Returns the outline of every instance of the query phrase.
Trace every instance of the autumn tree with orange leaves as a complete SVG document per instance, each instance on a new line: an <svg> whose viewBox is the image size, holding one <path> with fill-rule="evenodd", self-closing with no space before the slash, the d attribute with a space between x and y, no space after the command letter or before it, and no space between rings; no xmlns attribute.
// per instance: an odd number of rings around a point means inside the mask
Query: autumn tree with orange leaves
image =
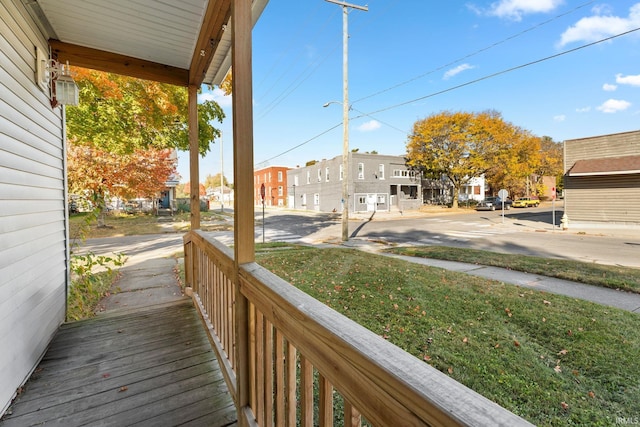
<svg viewBox="0 0 640 427"><path fill-rule="evenodd" d="M457 207L460 188L472 178L484 175L491 193L496 193L500 189L505 188L512 194L524 195L527 191L536 192L537 183L529 181L532 176L556 175L561 161L556 144L548 137L540 138L521 128L505 121L499 113L494 111L486 111L481 113L459 112L441 112L416 122L407 144L407 165L416 170L423 172L426 177L438 179L443 176L450 181L454 189L453 200L453 207Z"/></svg>
<svg viewBox="0 0 640 427"><path fill-rule="evenodd" d="M187 103L188 94L186 88L85 69L75 69L74 77L80 88L80 104L66 109L69 164L68 169L70 193L87 194L97 206L104 207L104 197L155 197L176 170L177 158L171 154L175 149L188 150ZM221 122L225 115L218 104L212 101L204 101L198 105L199 151L202 157L208 152L213 141L221 136L220 131L210 124L215 121Z"/></svg>

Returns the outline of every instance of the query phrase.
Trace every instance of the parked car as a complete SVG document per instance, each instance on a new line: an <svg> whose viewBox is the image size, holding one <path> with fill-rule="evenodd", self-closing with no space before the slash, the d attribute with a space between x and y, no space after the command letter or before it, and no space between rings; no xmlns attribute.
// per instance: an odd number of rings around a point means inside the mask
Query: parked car
<svg viewBox="0 0 640 427"><path fill-rule="evenodd" d="M475 209L478 210L489 210L493 211L497 209L503 209L503 203L501 197L488 197L483 200L479 202ZM504 209L508 210L511 208L513 201L508 198L504 200Z"/></svg>
<svg viewBox="0 0 640 427"><path fill-rule="evenodd" d="M538 207L540 203L539 199L532 197L521 197L514 201L512 204L513 207L525 208L528 207Z"/></svg>

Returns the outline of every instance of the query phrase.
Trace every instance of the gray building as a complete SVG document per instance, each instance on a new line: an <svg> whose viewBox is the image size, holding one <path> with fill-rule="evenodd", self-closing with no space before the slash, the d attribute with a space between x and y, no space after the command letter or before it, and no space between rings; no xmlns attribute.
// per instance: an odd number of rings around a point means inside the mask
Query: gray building
<svg viewBox="0 0 640 427"><path fill-rule="evenodd" d="M587 222L602 222L624 224L640 224L640 130L622 133L569 140L564 141L564 211L570 221Z"/></svg>
<svg viewBox="0 0 640 427"><path fill-rule="evenodd" d="M352 152L349 156L348 198L349 210L353 212L365 212L418 209L422 203L422 193L420 177L415 172L408 169L403 156L384 155ZM288 194L288 206L295 209L320 211L321 212L341 212L343 204L342 195L342 182L343 176L342 155L328 160L322 160L308 166L292 169L287 172Z"/></svg>

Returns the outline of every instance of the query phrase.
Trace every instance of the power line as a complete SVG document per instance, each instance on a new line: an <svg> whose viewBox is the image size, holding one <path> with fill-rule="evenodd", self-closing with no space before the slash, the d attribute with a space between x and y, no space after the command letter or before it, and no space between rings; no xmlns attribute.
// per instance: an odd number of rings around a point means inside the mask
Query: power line
<svg viewBox="0 0 640 427"><path fill-rule="evenodd" d="M556 58L589 47L627 35L636 31L640 30L640 27L634 29L587 44L549 56L523 64L488 75L436 92L417 98L374 111L368 114L374 114L393 109L432 97L483 81L501 75L520 69Z"/></svg>
<svg viewBox="0 0 640 427"><path fill-rule="evenodd" d="M640 27L612 36L590 43L565 51L510 68L488 75L439 91L417 98L374 111L369 113L364 113L354 109L362 115L355 118L353 120L366 116L370 117L374 114L390 110L429 98L480 82L485 80L530 66L563 56L583 49L627 35L640 30ZM307 140L287 150L264 161L263 163L270 161L292 151L312 141L342 125L342 122ZM397 128L393 128L406 134L407 133Z"/></svg>
<svg viewBox="0 0 640 427"><path fill-rule="evenodd" d="M265 160L259 163L266 163L272 160L292 151L318 138L339 127L342 126L342 122L340 122L332 127L301 143L277 155Z"/></svg>
<svg viewBox="0 0 640 427"><path fill-rule="evenodd" d="M374 93L370 95L363 97L352 102L355 103L371 98L395 89L410 83L447 68L460 62L480 54L525 34L539 28L560 18L573 13L595 2L597 0L591 0L578 6L573 9L530 27L522 31L490 45L445 64L423 74L417 76L410 79Z"/></svg>

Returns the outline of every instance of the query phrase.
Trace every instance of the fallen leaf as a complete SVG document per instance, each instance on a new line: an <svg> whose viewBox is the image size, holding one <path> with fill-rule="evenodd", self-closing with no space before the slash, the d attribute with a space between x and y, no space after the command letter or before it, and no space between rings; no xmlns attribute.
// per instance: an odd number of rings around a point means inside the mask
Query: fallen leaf
<svg viewBox="0 0 640 427"><path fill-rule="evenodd" d="M499 348L500 346L500 344L498 343L493 347L495 348Z"/></svg>
<svg viewBox="0 0 640 427"><path fill-rule="evenodd" d="M572 336L572 330L568 330L567 333L569 336Z"/></svg>
<svg viewBox="0 0 640 427"><path fill-rule="evenodd" d="M546 305L551 305L551 302L546 300L543 300L543 303Z"/></svg>
<svg viewBox="0 0 640 427"><path fill-rule="evenodd" d="M562 371L560 366L558 365L556 365L554 369L555 372L557 373L561 373Z"/></svg>
<svg viewBox="0 0 640 427"><path fill-rule="evenodd" d="M448 371L449 374L453 374L453 370L452 367L449 367L447 371Z"/></svg>
<svg viewBox="0 0 640 427"><path fill-rule="evenodd" d="M110 374L109 373L105 373L101 376L104 378L109 378L110 376Z"/></svg>
<svg viewBox="0 0 640 427"><path fill-rule="evenodd" d="M119 392L123 392L128 390L128 387L126 386L122 386L121 388L120 386Z"/></svg>
<svg viewBox="0 0 640 427"><path fill-rule="evenodd" d="M422 358L426 361L430 361L431 359L432 358L428 355L426 355Z"/></svg>
<svg viewBox="0 0 640 427"><path fill-rule="evenodd" d="M588 396L592 398L595 398L595 393L593 391L589 391Z"/></svg>
<svg viewBox="0 0 640 427"><path fill-rule="evenodd" d="M561 401L561 405L562 409L566 411L569 407L569 406L566 402L563 401L562 403Z"/></svg>
<svg viewBox="0 0 640 427"><path fill-rule="evenodd" d="M520 343L516 340L514 340L514 344L516 347L520 347Z"/></svg>
<svg viewBox="0 0 640 427"><path fill-rule="evenodd" d="M559 350L558 355L565 355L569 352L565 349L564 349L560 351Z"/></svg>
<svg viewBox="0 0 640 427"><path fill-rule="evenodd" d="M468 344L468 338L466 337L464 337L462 341L462 342L466 344L467 342Z"/></svg>
<svg viewBox="0 0 640 427"><path fill-rule="evenodd" d="M544 316L542 319L542 322L546 322L546 318Z"/></svg>

